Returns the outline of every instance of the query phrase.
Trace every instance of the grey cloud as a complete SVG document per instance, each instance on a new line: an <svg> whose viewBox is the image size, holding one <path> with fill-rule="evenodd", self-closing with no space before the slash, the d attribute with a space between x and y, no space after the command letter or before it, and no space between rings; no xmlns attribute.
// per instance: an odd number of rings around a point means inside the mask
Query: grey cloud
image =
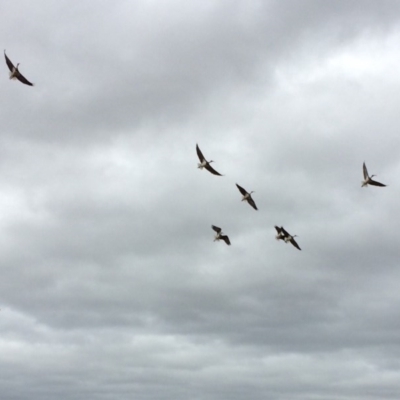
<svg viewBox="0 0 400 400"><path fill-rule="evenodd" d="M311 399L390 399L399 397L398 250L398 81L397 77L399 24L397 1L338 1L328 4L312 1L227 2L134 2L60 3L18 1L2 7L0 29L8 55L36 85L33 89L8 80L6 65L3 70L0 152L1 257L0 302L0 391L6 399L163 399ZM224 176L219 178L197 168L196 142ZM275 239L274 225L282 225L298 238L302 251ZM387 188L361 188L363 161ZM253 191L259 212L242 201L235 183ZM213 241L212 224L222 226L233 246Z"/></svg>

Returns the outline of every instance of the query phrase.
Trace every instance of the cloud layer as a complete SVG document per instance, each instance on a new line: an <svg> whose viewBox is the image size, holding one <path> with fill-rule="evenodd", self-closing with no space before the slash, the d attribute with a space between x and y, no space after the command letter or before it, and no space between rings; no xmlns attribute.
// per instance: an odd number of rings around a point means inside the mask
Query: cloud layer
<svg viewBox="0 0 400 400"><path fill-rule="evenodd" d="M399 124L400 3L392 1L336 1L329 4L315 1L217 2L80 2L18 1L0 7L0 32L9 57L36 86L31 88L7 79L7 66L3 65L0 150L0 273L0 391L5 399L192 399L197 400L248 399L339 399L348 400L391 399L400 397L399 261L398 230ZM197 169L196 142L223 177L217 177ZM302 251L275 239L274 225L284 226L291 234L297 234ZM363 161L387 188L361 187ZM235 182L252 192L259 211L242 202ZM232 247L213 240L212 224L221 226L232 242Z"/></svg>

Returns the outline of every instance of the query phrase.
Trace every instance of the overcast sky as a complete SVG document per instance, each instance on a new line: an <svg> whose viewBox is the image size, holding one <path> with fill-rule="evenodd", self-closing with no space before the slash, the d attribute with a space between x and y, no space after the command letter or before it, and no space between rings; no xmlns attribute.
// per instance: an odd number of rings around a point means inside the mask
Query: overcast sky
<svg viewBox="0 0 400 400"><path fill-rule="evenodd" d="M362 400L400 399L400 185L400 2L380 0L288 1L160 1L40 1L18 0L0 3L0 34L6 54L35 87L9 80L7 66L3 62L0 96L0 397L5 400L107 400L124 399L225 400ZM218 177L197 168L196 142L223 177ZM303 251L275 239L274 225L283 225L296 239ZM373 175L389 186L361 188L363 161ZM253 192L258 212L242 201L236 183ZM233 245L213 241L212 224L222 227Z"/></svg>

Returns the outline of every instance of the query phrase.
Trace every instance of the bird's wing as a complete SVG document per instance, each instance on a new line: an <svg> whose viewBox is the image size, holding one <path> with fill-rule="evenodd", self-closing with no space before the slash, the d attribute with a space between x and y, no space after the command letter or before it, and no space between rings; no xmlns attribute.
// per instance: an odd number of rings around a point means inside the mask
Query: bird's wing
<svg viewBox="0 0 400 400"><path fill-rule="evenodd" d="M198 157L201 162L203 162L205 159L197 143L196 145L196 150Z"/></svg>
<svg viewBox="0 0 400 400"><path fill-rule="evenodd" d="M258 210L256 205L254 201L251 196L247 199L247 200L250 205L256 210Z"/></svg>
<svg viewBox="0 0 400 400"><path fill-rule="evenodd" d="M210 164L206 164L204 168L214 175L223 176L223 175L217 172Z"/></svg>
<svg viewBox="0 0 400 400"><path fill-rule="evenodd" d="M222 229L216 226L212 225L212 228L215 232L220 233Z"/></svg>
<svg viewBox="0 0 400 400"><path fill-rule="evenodd" d="M291 235L282 227L281 228L281 232L285 235L283 236L287 237Z"/></svg>
<svg viewBox="0 0 400 400"><path fill-rule="evenodd" d="M22 74L18 73L17 76L16 76L19 81L25 84L31 86L35 86L25 78Z"/></svg>
<svg viewBox="0 0 400 400"><path fill-rule="evenodd" d="M275 226L275 228L278 234L281 234L282 232L282 228L281 228L277 226Z"/></svg>
<svg viewBox="0 0 400 400"><path fill-rule="evenodd" d="M367 179L369 177L366 165L365 166L365 161L363 164L363 171L364 179Z"/></svg>
<svg viewBox="0 0 400 400"><path fill-rule="evenodd" d="M371 185L382 187L386 187L386 185L371 179L369 179L368 184Z"/></svg>
<svg viewBox="0 0 400 400"><path fill-rule="evenodd" d="M301 249L293 237L290 241L292 245L298 249L298 250L302 250Z"/></svg>
<svg viewBox="0 0 400 400"><path fill-rule="evenodd" d="M8 58L5 52L5 51L4 49L4 54L6 62L7 65L10 71L12 72L15 67L14 66L10 59Z"/></svg>
<svg viewBox="0 0 400 400"><path fill-rule="evenodd" d="M227 245L231 245L229 238L227 235L223 235L220 237L223 241L224 240Z"/></svg>
<svg viewBox="0 0 400 400"><path fill-rule="evenodd" d="M236 185L242 195L245 196L247 193L247 191L243 188L237 184Z"/></svg>

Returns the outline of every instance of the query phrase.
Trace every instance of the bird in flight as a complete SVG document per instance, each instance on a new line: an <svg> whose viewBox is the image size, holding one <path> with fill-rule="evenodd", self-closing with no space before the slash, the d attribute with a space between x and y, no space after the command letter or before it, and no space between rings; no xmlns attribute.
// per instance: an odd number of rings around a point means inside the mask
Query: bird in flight
<svg viewBox="0 0 400 400"><path fill-rule="evenodd" d="M251 196L251 193L254 193L254 191L248 192L242 187L237 184L236 185L240 192L243 196L242 201L247 201L255 210L259 210L258 209L254 201Z"/></svg>
<svg viewBox="0 0 400 400"><path fill-rule="evenodd" d="M17 79L21 82L25 84L30 86L34 86L35 85L30 82L20 73L18 68L19 64L19 62L15 67L9 58L7 56L5 51L4 49L4 54L6 62L7 65L10 71L10 79Z"/></svg>
<svg viewBox="0 0 400 400"><path fill-rule="evenodd" d="M295 240L294 237L297 237L297 235L291 235L282 227L275 226L275 228L277 231L276 239L279 240L281 239L285 241L285 243L288 243L289 242L295 247L299 250L301 250L301 249Z"/></svg>
<svg viewBox="0 0 400 400"><path fill-rule="evenodd" d="M386 185L376 181L371 178L377 175L373 175L369 176L367 168L364 161L363 165L363 169L364 181L362 181L362 187L364 187L370 185L382 187L386 187Z"/></svg>
<svg viewBox="0 0 400 400"><path fill-rule="evenodd" d="M275 226L276 232L277 230L277 235L275 236L276 240L284 240L285 236L285 234L283 232L283 228L281 227Z"/></svg>
<svg viewBox="0 0 400 400"><path fill-rule="evenodd" d="M230 241L228 236L223 234L222 231L223 230L219 227L212 225L212 229L217 233L215 236L214 241L216 241L223 240L227 245L231 245Z"/></svg>
<svg viewBox="0 0 400 400"><path fill-rule="evenodd" d="M196 150L200 163L198 163L198 168L201 169L205 168L207 170L211 173L218 176L223 176L215 170L210 164L215 161L212 160L208 161L207 161L201 151L197 143L196 146Z"/></svg>

